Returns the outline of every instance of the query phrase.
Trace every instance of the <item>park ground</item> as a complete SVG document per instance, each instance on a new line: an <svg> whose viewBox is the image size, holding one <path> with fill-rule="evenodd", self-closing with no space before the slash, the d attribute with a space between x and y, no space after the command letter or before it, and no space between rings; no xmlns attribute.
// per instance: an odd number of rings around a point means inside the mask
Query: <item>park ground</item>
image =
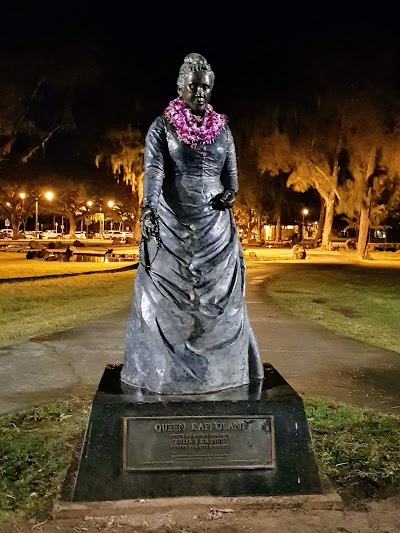
<svg viewBox="0 0 400 533"><path fill-rule="evenodd" d="M310 510L298 508L287 509L281 508L245 507L241 505L240 498L221 499L217 498L207 505L197 506L194 500L183 507L171 507L162 511L150 512L146 509L148 502L142 501L142 511L132 515L116 516L110 515L106 517L46 520L42 522L35 520L17 520L8 524L0 531L26 533L34 531L46 533L92 533L96 532L147 533L201 533L210 532L229 533L246 532L317 533L400 533L400 495L396 494L380 501L359 501L356 507L347 503L343 510ZM244 254L248 257L251 252L255 253L257 259L280 260L283 251L268 251L264 249L247 249ZM315 261L315 255L310 253L310 258ZM349 256L350 262L356 260ZM325 255L320 261L327 260ZM288 255L285 249L284 256Z"/></svg>
<svg viewBox="0 0 400 533"><path fill-rule="evenodd" d="M233 498L228 501L216 498L213 505L200 507L196 505L172 508L163 512L150 513L146 511L146 502L142 502L143 510L139 514L96 518L49 520L42 523L25 521L19 521L2 531L13 533L41 532L46 533L97 533L101 532L118 533L204 533L208 532L229 533L249 532L256 533L398 533L400 529L400 496L398 495L383 501L365 503L361 509L331 510L323 510L285 509L241 508L240 503Z"/></svg>

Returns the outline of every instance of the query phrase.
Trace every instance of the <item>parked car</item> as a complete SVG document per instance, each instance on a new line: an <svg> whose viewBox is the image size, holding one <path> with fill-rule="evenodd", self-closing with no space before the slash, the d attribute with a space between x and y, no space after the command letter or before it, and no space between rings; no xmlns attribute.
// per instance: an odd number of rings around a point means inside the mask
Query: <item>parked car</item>
<svg viewBox="0 0 400 533"><path fill-rule="evenodd" d="M112 239L115 237L121 237L121 232L116 230L108 230L104 232L103 233L103 238L108 239Z"/></svg>
<svg viewBox="0 0 400 533"><path fill-rule="evenodd" d="M25 238L30 240L31 239L41 239L42 237L43 232L41 231L26 231L24 234Z"/></svg>
<svg viewBox="0 0 400 533"><path fill-rule="evenodd" d="M107 239L111 239L118 238L123 239L127 237L132 237L133 233L129 231L110 230L103 233L103 238Z"/></svg>
<svg viewBox="0 0 400 533"><path fill-rule="evenodd" d="M42 238L45 239L58 239L62 238L62 234L57 232L54 230L47 230L42 233Z"/></svg>
<svg viewBox="0 0 400 533"><path fill-rule="evenodd" d="M0 238L12 238L13 234L13 230L9 228L5 228L0 230Z"/></svg>
<svg viewBox="0 0 400 533"><path fill-rule="evenodd" d="M69 240L80 239L85 239L87 238L87 234L86 231L76 231L74 235L70 234L66 234L65 233L64 238Z"/></svg>

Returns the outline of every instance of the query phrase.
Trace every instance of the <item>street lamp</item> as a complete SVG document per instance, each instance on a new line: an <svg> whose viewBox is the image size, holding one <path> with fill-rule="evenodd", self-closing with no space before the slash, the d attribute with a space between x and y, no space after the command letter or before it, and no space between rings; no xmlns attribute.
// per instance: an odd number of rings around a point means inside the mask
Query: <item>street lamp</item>
<svg viewBox="0 0 400 533"><path fill-rule="evenodd" d="M307 214L308 216L309 210L306 208L305 207L302 211L303 218L302 221L302 237L304 240L305 236L305 218Z"/></svg>
<svg viewBox="0 0 400 533"><path fill-rule="evenodd" d="M113 200L109 200L107 203L107 204L110 209L113 209L114 205L114 201ZM111 216L110 225L110 230L113 230L113 220Z"/></svg>
<svg viewBox="0 0 400 533"><path fill-rule="evenodd" d="M24 211L24 204L26 196L26 193L22 192L19 195L22 201L22 206L20 215L22 220L22 215L24 217L22 221L23 222L24 232L25 234L26 230L26 219L27 221Z"/></svg>
<svg viewBox="0 0 400 533"><path fill-rule="evenodd" d="M38 196L34 196L35 200L35 223L36 231L39 231L39 198L44 194L47 200L51 201L54 197L54 193L50 191L49 191L45 193L42 193Z"/></svg>
<svg viewBox="0 0 400 533"><path fill-rule="evenodd" d="M87 214L85 218L86 230L86 235L88 238L89 230L90 218ZM93 201L91 200L90 200L86 202L87 207L85 211L90 212L90 210L93 205ZM82 221L83 223L83 218Z"/></svg>

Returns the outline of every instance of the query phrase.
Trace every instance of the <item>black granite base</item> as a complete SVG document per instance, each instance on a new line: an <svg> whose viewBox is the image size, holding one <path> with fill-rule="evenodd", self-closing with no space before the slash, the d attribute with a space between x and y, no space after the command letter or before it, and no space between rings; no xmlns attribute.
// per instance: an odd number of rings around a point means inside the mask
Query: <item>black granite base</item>
<svg viewBox="0 0 400 533"><path fill-rule="evenodd" d="M167 396L144 392L125 385L120 379L122 365L111 365L106 368L93 401L74 485L70 499L74 501L95 501L188 496L216 495L220 496L322 494L322 488L302 399L271 365L264 365L265 380L252 382L248 386L234 388L216 393L194 396Z"/></svg>

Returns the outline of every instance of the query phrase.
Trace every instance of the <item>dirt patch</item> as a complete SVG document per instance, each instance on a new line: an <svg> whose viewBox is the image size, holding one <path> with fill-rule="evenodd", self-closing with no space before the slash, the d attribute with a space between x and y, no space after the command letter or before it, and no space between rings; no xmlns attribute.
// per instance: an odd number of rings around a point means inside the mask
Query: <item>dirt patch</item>
<svg viewBox="0 0 400 533"><path fill-rule="evenodd" d="M331 310L340 314L346 317L347 318L356 318L361 315L357 312L357 311L350 307L344 306L334 306L330 307Z"/></svg>
<svg viewBox="0 0 400 533"><path fill-rule="evenodd" d="M236 510L234 501L229 509L210 508L199 513L197 509L175 509L166 513L162 516L142 513L138 516L111 516L99 518L88 518L73 520L55 520L42 523L17 520L0 529L8 533L30 533L34 532L51 533L97 533L101 532L118 533L207 533L211 532L226 533L250 532L255 533L367 533L398 533L400 529L400 495L384 501L374 502L364 502L364 510L324 511L313 511L297 509L271 509L267 510L257 509L248 511Z"/></svg>
<svg viewBox="0 0 400 533"><path fill-rule="evenodd" d="M312 303L323 304L324 304L328 301L327 300L326 298L314 298L313 300L312 298Z"/></svg>
<svg viewBox="0 0 400 533"><path fill-rule="evenodd" d="M353 308L347 306L343 306L337 305L339 306L329 306L330 310L342 315L347 318L356 318L360 316L360 314ZM312 298L312 303L323 305L327 303L329 299L325 298L314 298L313 300Z"/></svg>

